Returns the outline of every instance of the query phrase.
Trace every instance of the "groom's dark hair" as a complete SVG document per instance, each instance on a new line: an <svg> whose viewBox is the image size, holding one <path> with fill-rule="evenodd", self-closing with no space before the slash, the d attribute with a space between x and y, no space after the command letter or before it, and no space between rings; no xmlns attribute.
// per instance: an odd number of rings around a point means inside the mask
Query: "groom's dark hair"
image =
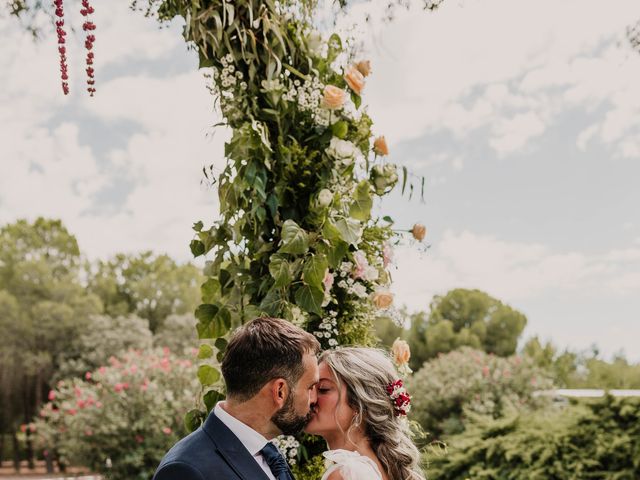
<svg viewBox="0 0 640 480"><path fill-rule="evenodd" d="M248 400L257 394L264 385L274 379L283 377L292 388L298 381L304 372L303 357L306 353L317 354L320 350L320 344L314 336L285 320L276 318L260 317L249 322L237 329L232 336L223 357L221 367L226 386L228 396L244 401Z"/></svg>

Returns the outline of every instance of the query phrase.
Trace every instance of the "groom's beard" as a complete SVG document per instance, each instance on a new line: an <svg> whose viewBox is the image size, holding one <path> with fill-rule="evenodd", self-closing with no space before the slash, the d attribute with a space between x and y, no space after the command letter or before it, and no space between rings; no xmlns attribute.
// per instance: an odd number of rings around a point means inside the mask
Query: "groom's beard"
<svg viewBox="0 0 640 480"><path fill-rule="evenodd" d="M272 422L279 428L284 435L297 435L302 432L311 419L312 413L310 412L305 415L300 415L295 411L293 398L293 394L290 394L285 402L283 407L271 417Z"/></svg>

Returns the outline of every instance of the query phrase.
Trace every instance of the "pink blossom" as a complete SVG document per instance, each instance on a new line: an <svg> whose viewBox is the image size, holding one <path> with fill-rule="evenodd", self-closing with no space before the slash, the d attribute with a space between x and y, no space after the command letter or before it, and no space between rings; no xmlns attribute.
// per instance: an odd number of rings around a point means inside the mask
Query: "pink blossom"
<svg viewBox="0 0 640 480"><path fill-rule="evenodd" d="M323 283L325 291L325 293L329 293L334 283L334 275L327 269L325 273L325 275L323 279Z"/></svg>
<svg viewBox="0 0 640 480"><path fill-rule="evenodd" d="M383 264L385 268L390 264L393 263L394 252L392 248L386 241L383 247Z"/></svg>
<svg viewBox="0 0 640 480"><path fill-rule="evenodd" d="M78 400L77 400L76 404L79 409L83 409L86 405L86 402L84 400L80 399Z"/></svg>
<svg viewBox="0 0 640 480"><path fill-rule="evenodd" d="M163 354L164 356L168 356L170 353L170 349L167 347L163 347Z"/></svg>
<svg viewBox="0 0 640 480"><path fill-rule="evenodd" d="M97 409L98 408L102 408L103 404L101 403L103 402L97 401L95 405Z"/></svg>
<svg viewBox="0 0 640 480"><path fill-rule="evenodd" d="M93 431L89 429L85 430L85 436L93 436Z"/></svg>
<svg viewBox="0 0 640 480"><path fill-rule="evenodd" d="M48 395L48 400L51 401L55 400L56 396L55 392L52 390L51 390Z"/></svg>
<svg viewBox="0 0 640 480"><path fill-rule="evenodd" d="M25 433L27 429L27 425L25 424L21 424L20 427L20 431L23 433Z"/></svg>
<svg viewBox="0 0 640 480"><path fill-rule="evenodd" d="M162 432L167 435L168 435L172 433L172 429L166 426L162 428Z"/></svg>
<svg viewBox="0 0 640 480"><path fill-rule="evenodd" d="M92 373L88 371L85 374L85 379L87 380L91 380L92 376Z"/></svg>
<svg viewBox="0 0 640 480"><path fill-rule="evenodd" d="M72 416L76 415L77 414L77 410L73 408L71 408L67 410L67 413Z"/></svg>
<svg viewBox="0 0 640 480"><path fill-rule="evenodd" d="M98 370L100 374L104 374L106 371L106 367L103 366L98 369Z"/></svg>
<svg viewBox="0 0 640 480"><path fill-rule="evenodd" d="M487 378L489 375L490 371L489 367L485 365L482 369L482 373L483 377Z"/></svg>
<svg viewBox="0 0 640 480"><path fill-rule="evenodd" d="M368 261L364 252L359 250L354 252L353 256L355 264L355 268L352 276L357 279L364 277L365 270L369 265Z"/></svg>

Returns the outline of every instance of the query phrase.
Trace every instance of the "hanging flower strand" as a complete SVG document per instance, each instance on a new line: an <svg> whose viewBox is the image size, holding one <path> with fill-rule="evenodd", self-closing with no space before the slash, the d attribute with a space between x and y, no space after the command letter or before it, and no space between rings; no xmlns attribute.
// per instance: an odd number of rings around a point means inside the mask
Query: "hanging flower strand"
<svg viewBox="0 0 640 480"><path fill-rule="evenodd" d="M54 0L55 14L58 18L55 23L57 36L58 50L60 57L60 67L62 87L64 95L68 95L69 91L68 76L68 70L66 52L66 32L64 29L64 15L63 0Z"/></svg>
<svg viewBox="0 0 640 480"><path fill-rule="evenodd" d="M94 32L96 28L95 24L89 19L89 15L94 14L94 8L90 5L89 0L82 0L82 5L83 7L80 12L85 19L83 26L83 30L86 32L85 45L87 52L86 60L87 90L92 98L96 92L95 85L94 69L93 66L94 58L93 45L95 41L95 37Z"/></svg>

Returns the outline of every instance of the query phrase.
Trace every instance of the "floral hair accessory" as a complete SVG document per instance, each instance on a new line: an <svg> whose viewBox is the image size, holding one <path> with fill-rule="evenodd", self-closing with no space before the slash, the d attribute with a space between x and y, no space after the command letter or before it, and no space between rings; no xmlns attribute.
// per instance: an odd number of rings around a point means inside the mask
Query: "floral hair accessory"
<svg viewBox="0 0 640 480"><path fill-rule="evenodd" d="M410 409L410 404L411 398L404 386L402 380L400 379L390 383L386 386L386 390L392 401L396 416L406 416Z"/></svg>

